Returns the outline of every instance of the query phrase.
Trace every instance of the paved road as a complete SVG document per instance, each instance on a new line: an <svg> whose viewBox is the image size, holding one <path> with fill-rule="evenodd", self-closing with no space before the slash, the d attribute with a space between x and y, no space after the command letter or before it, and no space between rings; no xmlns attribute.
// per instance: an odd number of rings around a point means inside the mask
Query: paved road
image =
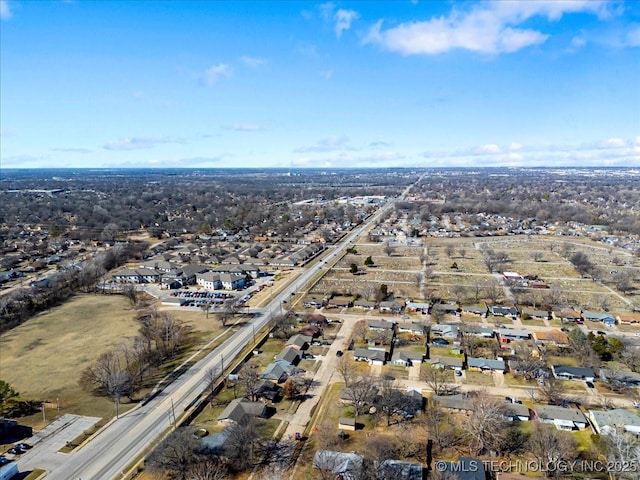
<svg viewBox="0 0 640 480"><path fill-rule="evenodd" d="M296 286L306 284L329 262L335 259L353 241L364 233L396 204L396 200L391 200L366 221L344 237L342 241L325 256L322 261L302 272L294 284L282 289L253 321L192 367L146 404L126 413L103 430L83 448L63 457L63 461L58 463L48 456L26 455L17 462L21 471L42 468L49 470L47 480L90 479L94 480L123 478L126 469L157 439L163 435L174 422L201 394L205 384L206 371L222 364L228 365L251 340L255 331L261 329L275 315L279 314L284 301L288 301ZM410 186L398 200L410 190Z"/></svg>

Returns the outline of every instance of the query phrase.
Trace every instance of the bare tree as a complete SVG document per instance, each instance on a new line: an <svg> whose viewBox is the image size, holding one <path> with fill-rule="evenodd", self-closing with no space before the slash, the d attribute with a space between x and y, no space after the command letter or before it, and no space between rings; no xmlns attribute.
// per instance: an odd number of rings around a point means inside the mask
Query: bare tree
<svg viewBox="0 0 640 480"><path fill-rule="evenodd" d="M616 288L625 294L633 290L633 285L631 277L628 272L622 271L614 274L612 278L614 284Z"/></svg>
<svg viewBox="0 0 640 480"><path fill-rule="evenodd" d="M229 478L229 469L225 461L224 461L218 457L200 456L200 458L192 463L189 467L187 473L187 478L190 480L225 480Z"/></svg>
<svg viewBox="0 0 640 480"><path fill-rule="evenodd" d="M205 302L200 305L201 310L205 313L207 320L208 318L209 312L210 312L213 306L211 302L212 301L206 300Z"/></svg>
<svg viewBox="0 0 640 480"><path fill-rule="evenodd" d="M122 364L119 356L116 351L108 351L99 356L94 365L87 368L82 372L79 383L84 389L94 391L100 394L118 398L126 393L129 389L129 376L126 370Z"/></svg>
<svg viewBox="0 0 640 480"><path fill-rule="evenodd" d="M459 254L461 258L465 259L466 258L467 250L464 248L459 248L458 250L458 254Z"/></svg>
<svg viewBox="0 0 640 480"><path fill-rule="evenodd" d="M455 252L455 249L453 245L447 245L444 251L448 258L452 258Z"/></svg>
<svg viewBox="0 0 640 480"><path fill-rule="evenodd" d="M547 477L554 477L563 474L562 469L554 468L546 468L549 466L555 466L564 461L569 461L575 457L576 447L576 443L574 438L570 433L557 430L554 426L537 422L535 422L529 438L527 442L527 448L536 458L541 468L547 471Z"/></svg>
<svg viewBox="0 0 640 480"><path fill-rule="evenodd" d="M250 362L245 364L240 373L240 379L241 383L244 388L244 394L250 401L257 401L257 397L260 377L257 366L255 363Z"/></svg>
<svg viewBox="0 0 640 480"><path fill-rule="evenodd" d="M383 251L389 258L394 253L395 249L396 248L392 245L391 245L390 241L387 241L385 244Z"/></svg>
<svg viewBox="0 0 640 480"><path fill-rule="evenodd" d="M225 443L225 455L235 470L242 471L250 467L255 461L255 459L260 452L262 445L258 431L258 427L256 419L251 416L245 416L237 423L228 428L229 434Z"/></svg>
<svg viewBox="0 0 640 480"><path fill-rule="evenodd" d="M424 412L417 420L418 424L426 430L428 438L434 442L434 444L440 451L450 447L458 445L462 439L464 433L457 428L452 416L446 415L440 406L435 401L429 400Z"/></svg>
<svg viewBox="0 0 640 480"><path fill-rule="evenodd" d="M470 400L471 406L469 422L466 423L466 430L472 445L475 447L476 454L481 454L484 450L500 451L504 445L506 438L505 402L503 400L490 396L483 392L478 392L480 393Z"/></svg>
<svg viewBox="0 0 640 480"><path fill-rule="evenodd" d="M609 431L601 436L606 448L607 458L610 465L619 467L611 469L614 477L621 480L627 480L637 479L637 473L635 468L629 468L629 466L636 466L640 464L640 440L631 433L626 431L622 428L617 428Z"/></svg>
<svg viewBox="0 0 640 480"><path fill-rule="evenodd" d="M136 305L137 303L138 298L138 294L137 290L135 286L131 284L127 284L122 287L122 292L124 296L128 299L132 307Z"/></svg>
<svg viewBox="0 0 640 480"><path fill-rule="evenodd" d="M421 380L426 383L435 395L445 395L451 392L452 386L448 384L450 377L450 372L442 368L437 368L425 365L421 368L420 375Z"/></svg>
<svg viewBox="0 0 640 480"><path fill-rule="evenodd" d="M539 392L541 397L548 403L552 405L561 405L565 403L566 399L566 387L562 380L560 380L553 378L546 378L539 386Z"/></svg>
<svg viewBox="0 0 640 480"><path fill-rule="evenodd" d="M164 440L160 444L146 459L145 464L153 471L166 472L170 473L172 477L181 480L187 480L189 471L192 467L197 458L195 452L197 445L197 440L190 429L182 426L173 432Z"/></svg>
<svg viewBox="0 0 640 480"><path fill-rule="evenodd" d="M544 257L544 253L540 251L535 251L532 253L532 257L535 262L540 262L542 261Z"/></svg>

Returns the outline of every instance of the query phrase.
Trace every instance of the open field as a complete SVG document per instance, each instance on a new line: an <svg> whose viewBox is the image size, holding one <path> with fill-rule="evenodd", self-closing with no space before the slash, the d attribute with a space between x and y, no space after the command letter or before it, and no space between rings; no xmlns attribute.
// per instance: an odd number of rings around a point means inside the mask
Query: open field
<svg viewBox="0 0 640 480"><path fill-rule="evenodd" d="M86 366L102 353L127 341L137 334L138 326L134 319L134 314L128 301L123 296L78 295L62 305L38 315L21 325L0 336L0 366L3 379L9 382L26 397L42 399L43 397L60 396L61 400L76 388L80 370Z"/></svg>
<svg viewBox="0 0 640 480"><path fill-rule="evenodd" d="M80 373L104 352L128 342L137 335L139 326L135 320L135 314L126 298L116 295L77 295L62 305L38 315L0 337L0 374L2 379L10 383L26 399L60 402L61 411L47 410L46 415L48 419L66 413L84 414L105 417L113 416L114 406L110 399L94 396L82 390L78 384ZM174 310L170 312L177 318L182 320L191 331L192 344L184 353L185 357L224 330L214 315L210 314L208 319L202 311ZM177 366L181 359L176 359L169 365L152 373L152 380L160 379L167 369ZM24 420L37 428L43 415L37 414ZM124 402L121 412L129 407Z"/></svg>

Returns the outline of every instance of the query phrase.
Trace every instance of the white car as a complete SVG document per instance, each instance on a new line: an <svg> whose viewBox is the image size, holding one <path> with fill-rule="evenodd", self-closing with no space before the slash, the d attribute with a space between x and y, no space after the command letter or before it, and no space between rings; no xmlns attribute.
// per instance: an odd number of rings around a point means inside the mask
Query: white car
<svg viewBox="0 0 640 480"><path fill-rule="evenodd" d="M633 401L633 406L637 408L640 408L640 401Z"/></svg>

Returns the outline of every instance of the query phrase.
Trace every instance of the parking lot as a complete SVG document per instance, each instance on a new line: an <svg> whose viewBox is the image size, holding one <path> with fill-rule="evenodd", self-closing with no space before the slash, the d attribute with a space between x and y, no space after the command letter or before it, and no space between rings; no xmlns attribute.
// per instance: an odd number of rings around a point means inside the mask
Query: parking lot
<svg viewBox="0 0 640 480"><path fill-rule="evenodd" d="M62 454L58 453L60 449L97 423L102 419L95 417L89 417L70 414L64 415L33 435L31 438L24 440L24 442L34 447L21 454L12 458L17 462L20 471L26 471L35 468L45 468L49 469L53 466L60 465L64 462Z"/></svg>

